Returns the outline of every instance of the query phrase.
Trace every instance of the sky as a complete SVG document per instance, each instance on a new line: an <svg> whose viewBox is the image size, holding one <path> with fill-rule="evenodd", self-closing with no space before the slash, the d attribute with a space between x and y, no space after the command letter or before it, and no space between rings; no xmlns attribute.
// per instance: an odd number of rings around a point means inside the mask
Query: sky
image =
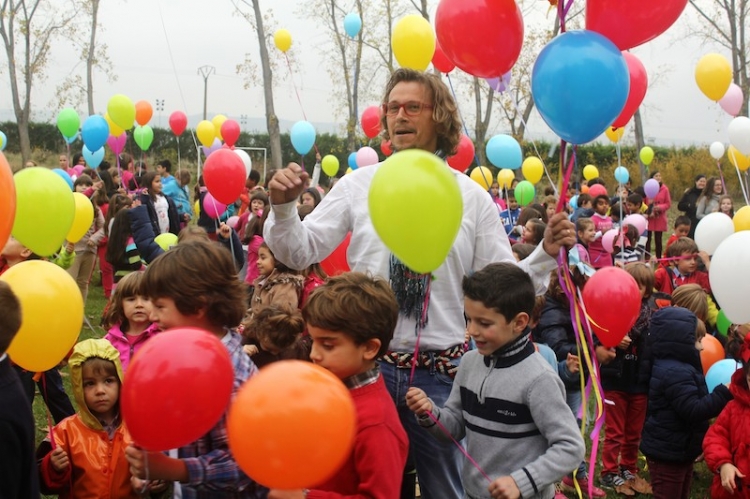
<svg viewBox="0 0 750 499"><path fill-rule="evenodd" d="M169 113L179 109L191 116L191 127L196 124L203 110L204 81L197 69L207 64L216 68L208 80L208 118L220 113L239 121L247 115L248 129L264 117L263 87L243 89L243 78L236 74L236 66L244 61L246 52L258 60L257 36L248 23L235 14L231 1L167 0L122 0L117 2L102 2L100 9L101 29L98 40L108 45L108 53L118 79L112 84L101 73L94 76L96 112L105 112L108 99L119 92L134 100L164 100L164 111L155 110L151 125L167 127ZM728 142L727 127L731 119L720 107L702 94L696 85L693 74L698 59L707 52L716 52L728 56L725 49L685 37L688 18L695 15L688 6L679 21L657 39L633 50L644 64L652 81L657 73L659 80L651 84L641 108L647 142L658 145L706 145L716 141ZM272 48L270 56L278 58L278 71L287 76L285 81L277 81L274 91L276 115L290 123L307 118L322 131L332 131L339 125L330 108L331 79L325 70L318 47L330 41L324 28L300 14L303 0L260 0L263 8L272 7L278 26L290 30L293 38L294 65L291 73L280 53ZM55 85L69 74L85 75L85 63L77 61L76 51L62 41L54 46L47 72L48 80L32 89L32 110L36 119L53 121L54 117L48 110L55 107ZM11 100L7 71L0 73L0 119L10 119ZM537 114L530 119L527 138L552 140L554 136ZM544 21L548 3L536 0L538 7L525 18L526 25ZM473 105L467 96L459 96L459 107L470 112ZM508 131L499 121L489 135ZM360 109L376 102L360 104ZM372 84L384 86L384 80ZM632 137L632 123L627 130Z"/></svg>

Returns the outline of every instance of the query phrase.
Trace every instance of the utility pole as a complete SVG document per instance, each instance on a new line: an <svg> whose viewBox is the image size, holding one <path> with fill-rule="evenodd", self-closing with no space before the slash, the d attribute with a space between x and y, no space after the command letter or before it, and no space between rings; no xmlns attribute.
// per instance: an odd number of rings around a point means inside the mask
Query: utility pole
<svg viewBox="0 0 750 499"><path fill-rule="evenodd" d="M203 116L203 120L207 120L207 84L209 76L215 73L215 67L206 65L198 68L198 74L204 78L204 99Z"/></svg>

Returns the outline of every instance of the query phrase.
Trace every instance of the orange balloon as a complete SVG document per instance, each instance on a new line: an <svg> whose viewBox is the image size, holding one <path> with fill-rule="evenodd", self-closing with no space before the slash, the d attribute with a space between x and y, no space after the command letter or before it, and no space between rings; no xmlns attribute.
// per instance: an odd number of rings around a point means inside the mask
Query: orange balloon
<svg viewBox="0 0 750 499"><path fill-rule="evenodd" d="M589 187L588 185L584 185L582 186L581 187L581 193L588 193L589 191Z"/></svg>
<svg viewBox="0 0 750 499"><path fill-rule="evenodd" d="M310 488L323 482L335 474L351 453L356 431L356 416L354 404L348 390L336 376L323 368L308 362L289 360L270 364L245 383L238 392L230 409L227 422L229 446L237 463L250 478L267 487L286 490Z"/></svg>
<svg viewBox="0 0 750 499"><path fill-rule="evenodd" d="M13 226L16 212L16 193L12 170L4 154L0 151L0 252L7 242Z"/></svg>
<svg viewBox="0 0 750 499"><path fill-rule="evenodd" d="M726 355L723 347L719 341L714 337L710 335L705 335L701 341L703 349L700 353L701 362L703 369L704 375L706 375L711 366L718 361L725 359Z"/></svg>
<svg viewBox="0 0 750 499"><path fill-rule="evenodd" d="M150 103L146 101L142 100L135 103L136 115L135 120L139 125L144 126L149 122L153 115L153 109Z"/></svg>

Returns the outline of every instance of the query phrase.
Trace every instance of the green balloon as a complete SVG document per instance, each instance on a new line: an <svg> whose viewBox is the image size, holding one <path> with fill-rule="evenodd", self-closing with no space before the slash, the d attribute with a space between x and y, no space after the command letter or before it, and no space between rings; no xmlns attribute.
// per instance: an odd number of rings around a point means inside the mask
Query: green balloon
<svg viewBox="0 0 750 499"><path fill-rule="evenodd" d="M463 199L456 176L443 160L433 154L420 150L412 149L396 153L387 159L373 176L368 197L368 206L373 225L379 237L395 256L413 271L424 274L433 272L443 263L451 248L460 228L463 211Z"/></svg>
<svg viewBox="0 0 750 499"><path fill-rule="evenodd" d="M720 310L718 314L717 321L716 325L719 332L722 336L726 337L730 326L731 326L731 322L726 316L723 310Z"/></svg>
<svg viewBox="0 0 750 499"><path fill-rule="evenodd" d="M534 201L535 194L535 190L534 186L530 181L525 180L518 183L514 189L515 197L517 201L520 206L526 206Z"/></svg>
<svg viewBox="0 0 750 499"><path fill-rule="evenodd" d="M57 127L63 136L68 139L75 137L79 131L80 125L80 119L77 112L71 108L65 108L59 112L57 119Z"/></svg>
<svg viewBox="0 0 750 499"><path fill-rule="evenodd" d="M152 128L148 124L143 126L137 126L133 133L136 144L140 147L142 151L147 151L150 147L153 141L154 135Z"/></svg>

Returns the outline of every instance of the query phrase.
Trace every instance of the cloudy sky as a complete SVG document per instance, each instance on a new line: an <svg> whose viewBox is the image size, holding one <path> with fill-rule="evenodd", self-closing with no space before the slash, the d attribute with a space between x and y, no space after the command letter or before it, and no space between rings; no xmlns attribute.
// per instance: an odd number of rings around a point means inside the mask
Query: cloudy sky
<svg viewBox="0 0 750 499"><path fill-rule="evenodd" d="M264 113L262 88L243 89L243 78L236 74L236 65L243 62L246 53L257 54L257 36L246 21L233 14L233 6L229 0L209 2L194 0L128 0L102 3L100 16L103 29L99 39L108 45L110 58L119 80L111 84L101 75L95 75L95 107L102 113L110 96L122 92L135 100L165 100L163 113L156 111L151 125L166 126L169 113L180 108L190 115L201 115L203 107L203 78L198 75L198 68L205 65L215 66L215 72L208 80L208 117L221 113L240 121L240 117L262 118ZM681 20L660 38L632 51L642 60L650 75L659 74L658 80L650 87L642 107L647 140L657 144L708 144L716 140L728 141L726 128L731 118L699 92L693 77L695 64L703 54L714 51L727 55L723 49L683 37L691 13L688 7ZM302 107L298 101L290 78L278 83L275 92L276 110L281 119L292 122L303 119L303 110L310 122L336 125L330 107L330 78L323 66L318 46L329 42L324 28L300 14L303 0L260 0L264 8L272 7L279 26L289 29L293 36L294 67L292 77L300 93ZM44 110L54 103L56 83L68 75L78 73L84 77L85 64L76 60L75 51L59 43L54 49L46 84L36 86L33 92L33 108L39 118L46 117ZM7 71L0 74L0 111L5 118L11 105ZM529 124L530 138L550 137L549 130L537 115ZM526 25L544 20L548 2L536 1L538 8L526 17ZM289 75L289 69L278 51L272 50L272 56L279 58L279 71ZM470 111L471 102L467 98L459 103L466 111ZM506 132L500 123L491 133ZM372 84L383 86L384 81Z"/></svg>

